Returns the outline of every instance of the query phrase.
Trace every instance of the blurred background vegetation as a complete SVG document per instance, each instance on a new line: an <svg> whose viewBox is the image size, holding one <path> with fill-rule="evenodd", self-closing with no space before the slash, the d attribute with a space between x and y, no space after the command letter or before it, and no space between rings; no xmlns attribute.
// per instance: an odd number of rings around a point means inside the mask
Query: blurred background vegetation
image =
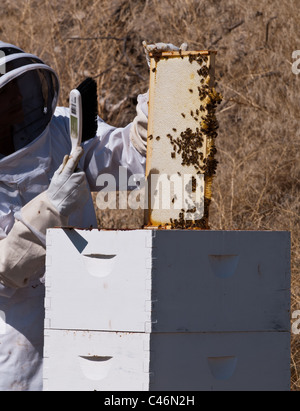
<svg viewBox="0 0 300 411"><path fill-rule="evenodd" d="M224 97L222 104L217 108L220 127L217 143L219 165L213 188L213 200L210 211L210 227L216 230L289 230L292 236L292 311L300 309L299 269L300 259L300 247L299 243L300 225L299 215L300 161L299 95L300 77L292 73L292 51L299 49L299 14L296 2L291 0L252 0L248 2L236 0L9 0L2 0L0 12L0 38L42 58L57 71L61 82L60 105L68 105L69 91L76 86L88 75L97 78L99 93L99 114L107 122L118 127L126 126L134 118L137 94L147 92L149 75L141 43L144 39L149 43L163 41L179 45L184 41L188 43L190 50L217 49L216 87ZM143 214L138 211L106 211L98 214L100 228L140 228L143 223ZM300 337L292 336L292 390L300 390Z"/></svg>

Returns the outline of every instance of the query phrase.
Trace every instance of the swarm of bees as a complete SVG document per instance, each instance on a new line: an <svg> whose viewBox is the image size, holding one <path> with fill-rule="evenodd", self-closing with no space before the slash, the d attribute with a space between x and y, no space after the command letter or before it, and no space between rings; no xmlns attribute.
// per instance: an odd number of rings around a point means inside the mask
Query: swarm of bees
<svg viewBox="0 0 300 411"><path fill-rule="evenodd" d="M182 166L188 166L193 165L197 171L204 171L203 166L203 154L202 150L204 141L203 136L198 127L194 133L189 127L185 131L181 132L179 137L174 137L170 134L167 135L173 148L173 152L171 154L171 158L176 158L176 155L181 155L182 163L181 161Z"/></svg>
<svg viewBox="0 0 300 411"><path fill-rule="evenodd" d="M170 134L166 136L170 139L173 150L170 157L181 156L182 162L182 166L194 166L196 174L204 173L207 187L204 204L204 215L202 219L194 221L186 219L186 214L192 210L180 210L179 219L170 220L171 229L208 229L208 217L211 198L210 190L212 178L216 173L218 162L215 158L217 151L215 144L215 140L217 136L217 131L219 127L216 115L216 111L217 105L221 103L223 97L214 88L210 88L209 83L209 76L208 57L200 54L190 54L189 59L190 63L196 62L201 66L197 72L200 78L200 85L198 86L199 100L199 108L194 112L193 110L189 113L199 125L194 132L189 127L178 136L174 137ZM206 142L207 155L204 159L203 148L205 140ZM182 117L186 118L187 113L181 113ZM193 93L193 89L189 89L189 93Z"/></svg>
<svg viewBox="0 0 300 411"><path fill-rule="evenodd" d="M170 227L172 230L175 229L207 229L208 227L208 214L209 204L210 202L205 198L204 210L204 215L202 219L193 221L194 220L187 220L186 214L191 212L195 212L195 210L194 209L188 210L181 210L181 213L179 213L179 219L170 219L170 224L166 224L165 227L166 228ZM161 227L158 228L162 228L162 225Z"/></svg>

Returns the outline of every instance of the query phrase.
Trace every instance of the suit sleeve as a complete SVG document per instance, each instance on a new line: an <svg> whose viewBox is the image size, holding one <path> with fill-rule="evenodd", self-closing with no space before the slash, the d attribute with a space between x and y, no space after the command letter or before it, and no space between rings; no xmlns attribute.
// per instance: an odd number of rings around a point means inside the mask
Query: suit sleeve
<svg viewBox="0 0 300 411"><path fill-rule="evenodd" d="M67 224L67 218L60 215L48 199L46 193L43 193L22 208L21 212L16 217L16 221L12 229L6 238L0 241L0 284L5 287L16 289L26 287L29 281L39 276L43 273L45 265L46 246L45 241L47 229L57 226L62 226Z"/></svg>
<svg viewBox="0 0 300 411"><path fill-rule="evenodd" d="M127 170L128 178L134 175L145 175L147 136L148 112L148 93L138 96L137 114L133 121L123 128L116 128L109 125L99 118L98 125L97 136L93 139L83 143L84 155L81 160L80 166L86 173L89 184L92 191L98 191L97 180L98 176L102 174L108 174L114 177L117 184L117 188L120 188L119 183L119 168L121 167Z"/></svg>

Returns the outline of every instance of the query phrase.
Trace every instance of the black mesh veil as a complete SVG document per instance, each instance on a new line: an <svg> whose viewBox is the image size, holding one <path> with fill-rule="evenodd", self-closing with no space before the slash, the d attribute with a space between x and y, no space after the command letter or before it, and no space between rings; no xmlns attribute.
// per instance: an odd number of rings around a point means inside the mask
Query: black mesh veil
<svg viewBox="0 0 300 411"><path fill-rule="evenodd" d="M46 65L41 60L34 56L23 53L17 50L16 53L12 53L0 59L0 155L6 156L21 149L29 144L42 134L50 122L54 113L58 99L59 89L59 82L56 73Z"/></svg>

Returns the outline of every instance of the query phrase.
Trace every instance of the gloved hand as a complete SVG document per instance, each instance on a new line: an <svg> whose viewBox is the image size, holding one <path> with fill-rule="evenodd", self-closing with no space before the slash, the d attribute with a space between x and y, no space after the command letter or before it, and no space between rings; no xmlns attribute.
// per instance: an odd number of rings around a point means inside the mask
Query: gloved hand
<svg viewBox="0 0 300 411"><path fill-rule="evenodd" d="M81 171L75 172L80 159L83 154L83 150L81 147L77 147L72 154L72 157L69 157L67 162L65 161L55 173L48 189L46 193L48 198L62 216L68 217L72 212L84 207L84 206L89 199L90 192L86 178L85 173Z"/></svg>
<svg viewBox="0 0 300 411"><path fill-rule="evenodd" d="M143 40L143 45L148 65L150 68L150 58L149 53L156 51L162 52L167 51L178 51L182 50L183 51L187 51L188 47L187 43L183 43L180 47L177 47L170 43L157 43L149 45L144 41Z"/></svg>
<svg viewBox="0 0 300 411"><path fill-rule="evenodd" d="M147 146L147 139L148 117L148 110L149 92L138 96L138 103L136 109L137 114L133 121L130 132L130 138L133 145L140 154L144 157L146 156Z"/></svg>

